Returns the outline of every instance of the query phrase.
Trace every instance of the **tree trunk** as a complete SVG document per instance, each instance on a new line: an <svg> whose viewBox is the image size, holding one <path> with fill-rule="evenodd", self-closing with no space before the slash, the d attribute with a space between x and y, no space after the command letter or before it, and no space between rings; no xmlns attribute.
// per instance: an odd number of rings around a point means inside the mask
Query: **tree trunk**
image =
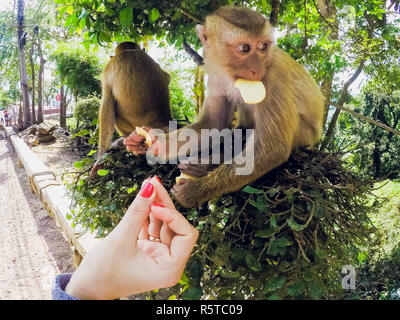
<svg viewBox="0 0 400 320"><path fill-rule="evenodd" d="M66 95L65 91L64 84L61 84L60 93L60 127L63 127L61 128L66 129Z"/></svg>
<svg viewBox="0 0 400 320"><path fill-rule="evenodd" d="M33 59L34 49L34 41L32 38L32 45L29 56L30 64L31 68L31 72L32 90L32 100L31 98L32 104L31 108L32 112L31 116L32 118L32 124L36 123L35 101L35 67Z"/></svg>
<svg viewBox="0 0 400 320"><path fill-rule="evenodd" d="M37 122L42 124L43 120L43 80L44 66L46 62L45 58L44 60L43 54L41 48L40 40L40 36L38 33L37 41L36 43L39 56L40 60L39 72L38 77L38 117Z"/></svg>
<svg viewBox="0 0 400 320"><path fill-rule="evenodd" d="M278 19L278 17L280 6L280 0L272 0L271 3L272 7L270 15L269 20L272 26L275 27L277 23Z"/></svg>
<svg viewBox="0 0 400 320"><path fill-rule="evenodd" d="M23 117L23 111L22 98L22 94L20 94L20 100L18 114L18 126L19 128L23 128L24 124Z"/></svg>
<svg viewBox="0 0 400 320"><path fill-rule="evenodd" d="M24 33L24 0L18 0L17 19L17 34L18 44L19 68L20 82L22 95L23 105L23 116L22 129L24 129L32 124L29 100L28 86L27 79L26 60L25 55L26 33Z"/></svg>
<svg viewBox="0 0 400 320"><path fill-rule="evenodd" d="M326 22L330 21L328 25L332 31L329 35L329 40L338 40L338 29L337 10L335 4L327 0L318 0L316 4L320 15ZM334 70L332 70L325 74L322 80L321 86L321 90L326 99L324 109L325 111L323 123L325 128L327 120L329 109L329 102L331 98L332 89L334 73Z"/></svg>

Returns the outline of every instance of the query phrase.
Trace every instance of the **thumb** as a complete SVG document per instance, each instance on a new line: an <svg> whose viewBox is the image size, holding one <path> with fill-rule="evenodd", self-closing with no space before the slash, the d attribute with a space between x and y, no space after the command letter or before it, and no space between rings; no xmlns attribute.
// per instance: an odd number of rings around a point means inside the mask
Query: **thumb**
<svg viewBox="0 0 400 320"><path fill-rule="evenodd" d="M154 191L154 187L151 181L144 183L139 193L134 200L128 209L123 218L120 224L126 225L126 230L135 245L143 224L148 217L150 212L150 206L154 201L156 195Z"/></svg>

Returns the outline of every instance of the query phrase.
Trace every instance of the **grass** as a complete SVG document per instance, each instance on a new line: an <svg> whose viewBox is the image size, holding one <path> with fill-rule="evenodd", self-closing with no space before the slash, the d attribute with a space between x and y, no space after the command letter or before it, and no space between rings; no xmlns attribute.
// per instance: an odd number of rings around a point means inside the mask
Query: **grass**
<svg viewBox="0 0 400 320"><path fill-rule="evenodd" d="M383 233L383 245L382 249L387 253L400 244L400 182L388 181L377 184L378 189L373 193L383 201L378 211L371 219L376 227Z"/></svg>

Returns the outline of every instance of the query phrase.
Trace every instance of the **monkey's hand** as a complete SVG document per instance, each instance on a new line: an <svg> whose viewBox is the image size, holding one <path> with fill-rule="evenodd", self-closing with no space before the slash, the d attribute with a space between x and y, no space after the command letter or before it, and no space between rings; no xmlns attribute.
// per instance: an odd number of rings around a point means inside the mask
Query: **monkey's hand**
<svg viewBox="0 0 400 320"><path fill-rule="evenodd" d="M126 147L127 150L135 154L136 155L141 154L145 154L148 148L148 146L146 143L146 139L143 135L139 135L135 129L128 137L124 139L123 143ZM151 128L147 127L141 127L145 130L150 133ZM155 139L152 135L151 137L154 143Z"/></svg>
<svg viewBox="0 0 400 320"><path fill-rule="evenodd" d="M90 177L92 178L97 174L98 170L101 170L102 168L103 167L99 164L99 160L97 160L93 166L90 173Z"/></svg>
<svg viewBox="0 0 400 320"><path fill-rule="evenodd" d="M182 173L192 177L199 178L205 176L210 172L217 167L217 165L208 163L207 164L203 164L199 163L200 164L195 164L191 163L190 159L183 159L178 166L181 172Z"/></svg>
<svg viewBox="0 0 400 320"><path fill-rule="evenodd" d="M175 184L171 190L172 194L175 198L183 207L187 208L191 208L196 206L203 202L201 198L202 194L199 191L202 185L200 181L198 181L202 178L193 179L189 179L181 178L178 184Z"/></svg>

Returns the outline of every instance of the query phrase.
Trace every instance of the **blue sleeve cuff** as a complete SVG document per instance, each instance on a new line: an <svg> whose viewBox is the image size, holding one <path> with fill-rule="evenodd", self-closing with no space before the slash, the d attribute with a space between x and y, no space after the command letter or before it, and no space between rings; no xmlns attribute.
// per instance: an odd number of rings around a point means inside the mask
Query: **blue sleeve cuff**
<svg viewBox="0 0 400 320"><path fill-rule="evenodd" d="M57 275L53 281L52 286L52 294L53 300L79 300L79 299L70 295L69 295L65 292L65 288L69 282L72 276L72 272L67 274L63 274Z"/></svg>

